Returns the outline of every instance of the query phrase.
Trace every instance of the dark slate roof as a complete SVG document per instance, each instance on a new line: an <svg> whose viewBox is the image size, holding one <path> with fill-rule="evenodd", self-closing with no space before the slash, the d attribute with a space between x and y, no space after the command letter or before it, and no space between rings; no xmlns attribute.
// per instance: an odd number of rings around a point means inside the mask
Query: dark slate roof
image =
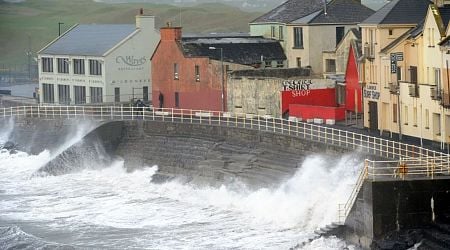
<svg viewBox="0 0 450 250"><path fill-rule="evenodd" d="M286 57L282 48L278 41L257 36L251 37L252 36L244 37L238 37L182 37L182 46L184 54L191 57L208 57L215 60L220 60L220 48L223 48L223 61L246 65L252 65L261 63L261 58L262 56L264 61L269 60L286 60ZM215 50L210 49L210 47L215 47Z"/></svg>
<svg viewBox="0 0 450 250"><path fill-rule="evenodd" d="M447 27L450 20L450 5L446 5L442 7L440 7L438 8L445 28Z"/></svg>
<svg viewBox="0 0 450 250"><path fill-rule="evenodd" d="M449 47L450 45L450 36L445 37L442 41L441 40L438 44L438 45L446 47Z"/></svg>
<svg viewBox="0 0 450 250"><path fill-rule="evenodd" d="M362 40L360 39L362 38L360 30L357 28L352 28L348 31L350 32L351 31L355 36L358 40Z"/></svg>
<svg viewBox="0 0 450 250"><path fill-rule="evenodd" d="M376 24L374 25L383 24L416 24L423 20L426 15L428 7L431 2L430 0L393 0L385 5L380 9L360 24Z"/></svg>
<svg viewBox="0 0 450 250"><path fill-rule="evenodd" d="M76 26L40 52L42 54L65 55L79 55L100 56L102 55L136 30L135 25L121 24L91 24L89 25L85 24Z"/></svg>
<svg viewBox="0 0 450 250"><path fill-rule="evenodd" d="M311 20L309 23L314 24L344 23L359 23L364 20L371 16L374 12L373 10L363 5L359 1L353 0L334 0L327 5L327 15L322 9L321 13Z"/></svg>
<svg viewBox="0 0 450 250"><path fill-rule="evenodd" d="M323 8L323 0L287 0L287 1L274 9L252 21L251 23L263 23L270 22L289 23L302 17L306 16Z"/></svg>

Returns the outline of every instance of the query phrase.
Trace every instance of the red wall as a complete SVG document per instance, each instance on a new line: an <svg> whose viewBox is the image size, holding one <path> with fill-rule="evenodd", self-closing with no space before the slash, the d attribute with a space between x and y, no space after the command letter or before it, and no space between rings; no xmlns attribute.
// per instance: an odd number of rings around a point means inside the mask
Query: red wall
<svg viewBox="0 0 450 250"><path fill-rule="evenodd" d="M362 113L362 93L361 88L359 84L358 73L358 68L353 48L353 46L350 46L349 56L348 60L346 73L345 77L346 87L346 96L345 105L347 110L355 112L357 108L358 113Z"/></svg>
<svg viewBox="0 0 450 250"><path fill-rule="evenodd" d="M318 89L291 91L292 90L286 91L282 91L282 113L285 113L288 109L290 112L290 104L298 104L309 105L322 106L337 107L336 98L336 90L333 88L328 88L326 89Z"/></svg>
<svg viewBox="0 0 450 250"><path fill-rule="evenodd" d="M220 63L214 61L210 61L208 57L185 57L181 50L181 45L179 41L181 38L181 28L175 27L167 27L161 29L161 40L154 53L152 59L152 88L153 105L159 108L159 94L162 93L164 97L164 108L175 108L175 92L179 93L179 108L186 109L194 109L222 111L222 84L220 70ZM195 72L195 65L200 66L200 81L196 81ZM179 80L174 79L174 63L178 63L178 70ZM226 78L224 82L225 94L224 98L226 102Z"/></svg>
<svg viewBox="0 0 450 250"><path fill-rule="evenodd" d="M289 115L291 116L300 117L304 120L309 119L319 118L324 119L332 119L337 121L345 119L345 107L334 107L316 106L308 105L294 104L290 104L289 107Z"/></svg>

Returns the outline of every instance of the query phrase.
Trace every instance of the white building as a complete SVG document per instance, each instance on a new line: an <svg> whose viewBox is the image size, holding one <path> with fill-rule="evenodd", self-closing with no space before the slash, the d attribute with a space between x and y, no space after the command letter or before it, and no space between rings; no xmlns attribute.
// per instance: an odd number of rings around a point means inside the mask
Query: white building
<svg viewBox="0 0 450 250"><path fill-rule="evenodd" d="M38 52L40 103L71 104L125 102L140 98L146 101L151 101L152 86L150 73L151 69L150 59L160 38L159 32L155 28L155 17L143 15L141 9L141 14L136 17L136 25L130 24L103 24L75 25Z"/></svg>

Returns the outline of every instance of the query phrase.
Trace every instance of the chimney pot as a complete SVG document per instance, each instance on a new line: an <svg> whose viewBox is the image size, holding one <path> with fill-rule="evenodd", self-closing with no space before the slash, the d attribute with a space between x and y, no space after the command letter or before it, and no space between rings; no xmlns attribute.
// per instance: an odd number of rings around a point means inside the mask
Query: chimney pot
<svg viewBox="0 0 450 250"><path fill-rule="evenodd" d="M144 12L143 8L140 8L139 14L142 15L144 14Z"/></svg>

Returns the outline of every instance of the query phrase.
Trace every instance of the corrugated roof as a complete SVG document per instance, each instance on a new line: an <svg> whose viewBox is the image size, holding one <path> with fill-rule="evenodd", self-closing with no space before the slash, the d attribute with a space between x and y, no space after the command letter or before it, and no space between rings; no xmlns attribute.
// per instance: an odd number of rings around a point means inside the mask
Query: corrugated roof
<svg viewBox="0 0 450 250"><path fill-rule="evenodd" d="M187 38L182 38L182 45L183 51L186 56L197 57L195 56L208 57L215 60L220 60L220 48L223 48L223 61L246 65L252 65L261 63L261 57L265 60L286 60L286 57L280 43L274 40L258 37L220 37L210 38L204 37L194 38L191 37ZM209 48L215 46L215 50Z"/></svg>
<svg viewBox="0 0 450 250"><path fill-rule="evenodd" d="M327 15L322 9L321 14L312 19L309 23L314 24L344 23L359 23L364 20L371 16L374 12L373 10L363 5L359 1L353 0L334 0L327 5Z"/></svg>
<svg viewBox="0 0 450 250"><path fill-rule="evenodd" d="M101 56L110 49L112 48L136 30L135 25L123 24L85 24L81 25L78 25L51 44L46 48L40 52L41 54L64 55L78 55Z"/></svg>
<svg viewBox="0 0 450 250"><path fill-rule="evenodd" d="M323 8L323 0L289 0L274 9L252 21L252 23L263 23L270 22L289 23L293 21L308 15L319 10Z"/></svg>
<svg viewBox="0 0 450 250"><path fill-rule="evenodd" d="M416 24L420 22L425 16L427 12L428 7L431 1L427 0L393 0L387 4L361 23L362 24L376 24L374 25L383 24Z"/></svg>

